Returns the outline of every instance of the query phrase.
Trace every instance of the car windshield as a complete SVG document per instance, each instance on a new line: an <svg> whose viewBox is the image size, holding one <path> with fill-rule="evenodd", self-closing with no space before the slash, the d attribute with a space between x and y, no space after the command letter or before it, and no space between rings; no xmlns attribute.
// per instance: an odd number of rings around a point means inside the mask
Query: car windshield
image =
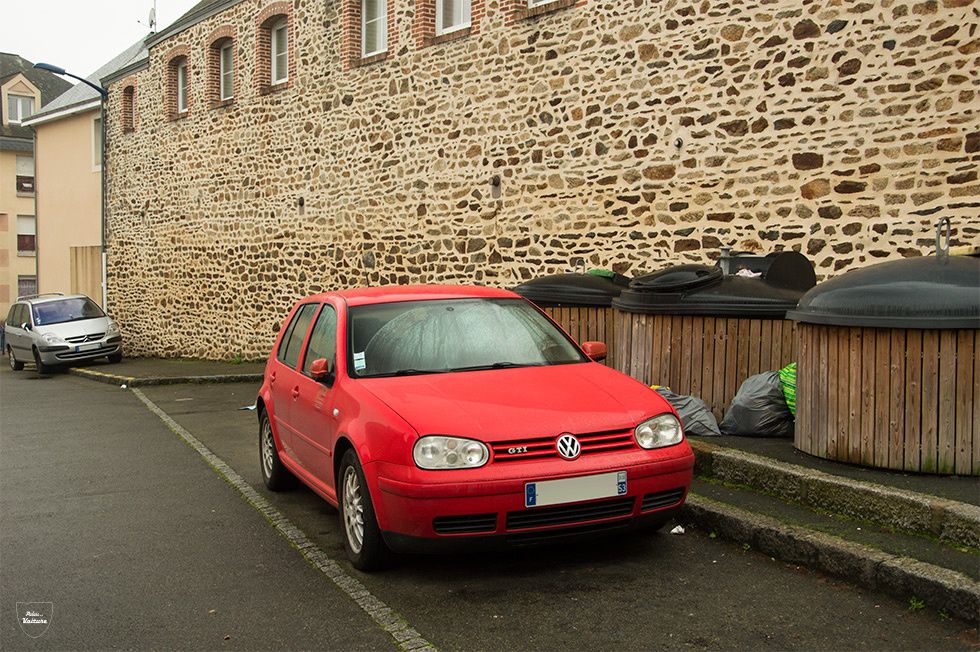
<svg viewBox="0 0 980 652"><path fill-rule="evenodd" d="M440 373L586 362L587 360L572 342L532 305L521 299L452 299L378 304L354 307L349 310L349 333L348 370L352 377L372 377Z"/></svg>
<svg viewBox="0 0 980 652"><path fill-rule="evenodd" d="M35 325L41 326L104 317L104 313L99 306L85 296L41 303L32 306Z"/></svg>

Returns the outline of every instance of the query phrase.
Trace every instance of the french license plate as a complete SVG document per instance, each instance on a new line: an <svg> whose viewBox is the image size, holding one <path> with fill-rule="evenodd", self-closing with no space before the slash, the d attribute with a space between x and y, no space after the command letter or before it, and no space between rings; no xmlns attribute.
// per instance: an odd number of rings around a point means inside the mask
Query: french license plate
<svg viewBox="0 0 980 652"><path fill-rule="evenodd" d="M607 473L581 477L525 483L525 507L537 507L562 504L618 496L627 495L627 471L615 471Z"/></svg>
<svg viewBox="0 0 980 652"><path fill-rule="evenodd" d="M78 345L75 348L76 352L80 352L94 350L99 349L101 345L98 341L93 343L89 343Z"/></svg>

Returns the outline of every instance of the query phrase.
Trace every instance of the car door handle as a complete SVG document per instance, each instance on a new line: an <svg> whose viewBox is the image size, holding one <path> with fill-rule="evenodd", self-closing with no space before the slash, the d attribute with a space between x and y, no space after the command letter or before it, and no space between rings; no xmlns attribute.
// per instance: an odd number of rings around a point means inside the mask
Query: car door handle
<svg viewBox="0 0 980 652"><path fill-rule="evenodd" d="M291 392L291 394L293 399L297 399L298 398L300 393L299 388L297 385L296 388L295 386Z"/></svg>

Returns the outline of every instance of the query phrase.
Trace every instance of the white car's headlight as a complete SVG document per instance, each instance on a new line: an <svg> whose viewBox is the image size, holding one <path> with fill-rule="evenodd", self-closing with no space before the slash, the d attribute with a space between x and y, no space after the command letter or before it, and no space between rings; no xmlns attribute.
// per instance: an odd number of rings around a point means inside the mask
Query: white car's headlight
<svg viewBox="0 0 980 652"><path fill-rule="evenodd" d="M436 435L421 437L416 443L413 450L413 458L418 467L429 470L471 468L483 466L489 460L489 451L483 443L470 439Z"/></svg>
<svg viewBox="0 0 980 652"><path fill-rule="evenodd" d="M683 432L681 424L676 417L671 414L663 414L644 421L636 428L634 434L637 442L642 448L652 449L674 445L680 443L683 439Z"/></svg>
<svg viewBox="0 0 980 652"><path fill-rule="evenodd" d="M118 326L115 321L109 320L107 327L106 335L110 336L114 336L120 334L120 330Z"/></svg>
<svg viewBox="0 0 980 652"><path fill-rule="evenodd" d="M62 338L52 333L46 333L41 336L44 342L48 344L55 345L60 345L66 343Z"/></svg>

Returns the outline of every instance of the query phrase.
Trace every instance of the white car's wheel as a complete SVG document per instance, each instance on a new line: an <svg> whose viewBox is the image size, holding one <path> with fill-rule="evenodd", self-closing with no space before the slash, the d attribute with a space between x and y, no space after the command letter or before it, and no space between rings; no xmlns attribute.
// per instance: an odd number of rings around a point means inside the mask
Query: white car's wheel
<svg viewBox="0 0 980 652"><path fill-rule="evenodd" d="M24 367L24 363L16 360L16 359L11 348L8 346L8 362L11 370L16 371L21 371Z"/></svg>

